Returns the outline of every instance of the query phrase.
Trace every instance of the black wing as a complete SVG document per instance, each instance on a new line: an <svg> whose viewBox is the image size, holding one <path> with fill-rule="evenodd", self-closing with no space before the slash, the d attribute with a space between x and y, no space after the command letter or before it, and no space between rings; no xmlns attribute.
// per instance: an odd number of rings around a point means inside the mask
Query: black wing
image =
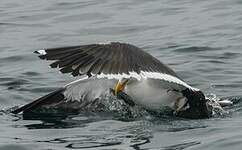
<svg viewBox="0 0 242 150"><path fill-rule="evenodd" d="M73 76L82 75L87 74L89 77L103 73L104 74L125 74L129 75L130 72L134 72L138 74L142 71L163 73L171 75L177 77L176 73L158 60L154 57L137 47L130 44L121 43L113 42L109 44L94 44L75 46L70 47L54 48L43 50L35 51L39 54L41 59L50 60L54 60L56 61L49 65L53 68L60 68L61 73L72 73Z"/></svg>

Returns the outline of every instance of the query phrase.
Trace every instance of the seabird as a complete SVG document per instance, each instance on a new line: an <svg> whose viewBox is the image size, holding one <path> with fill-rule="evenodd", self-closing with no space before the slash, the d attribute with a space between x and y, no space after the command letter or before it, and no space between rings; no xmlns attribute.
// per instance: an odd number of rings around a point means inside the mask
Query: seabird
<svg viewBox="0 0 242 150"><path fill-rule="evenodd" d="M168 107L173 111L176 116L188 118L209 118L211 114L207 105L207 101L202 91L189 85L183 80L170 68L148 53L133 45L124 43L114 42L107 44L92 44L76 46L56 48L35 51L42 60L53 61L49 66L53 68L59 68L60 72L65 73L70 73L74 76L81 76L81 78L51 93L13 111L16 114L21 112L26 113L33 111L33 110L42 106L54 105L65 102L76 101L83 102L79 104L87 102L93 102L106 93L111 92L114 96L118 96L122 98L130 105L138 105L152 112L160 112L164 107ZM76 104L72 107L77 107Z"/></svg>

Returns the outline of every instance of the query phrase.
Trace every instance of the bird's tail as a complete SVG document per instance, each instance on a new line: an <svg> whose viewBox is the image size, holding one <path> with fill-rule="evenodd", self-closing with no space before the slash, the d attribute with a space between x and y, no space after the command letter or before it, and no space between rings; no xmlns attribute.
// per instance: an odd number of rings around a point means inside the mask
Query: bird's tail
<svg viewBox="0 0 242 150"><path fill-rule="evenodd" d="M45 106L56 104L62 102L65 98L63 94L63 92L65 89L66 88L61 88L57 90L42 97L36 100L21 107L11 112L14 114L17 114L21 112L25 113L32 112L37 109L42 107Z"/></svg>

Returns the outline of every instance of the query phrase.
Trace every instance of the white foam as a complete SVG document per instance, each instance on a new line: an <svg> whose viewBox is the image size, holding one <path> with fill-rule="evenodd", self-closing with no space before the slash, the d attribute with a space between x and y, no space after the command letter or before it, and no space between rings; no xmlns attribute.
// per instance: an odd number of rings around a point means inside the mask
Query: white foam
<svg viewBox="0 0 242 150"><path fill-rule="evenodd" d="M223 107L228 106L234 105L233 104L233 102L228 100L221 100L217 102Z"/></svg>

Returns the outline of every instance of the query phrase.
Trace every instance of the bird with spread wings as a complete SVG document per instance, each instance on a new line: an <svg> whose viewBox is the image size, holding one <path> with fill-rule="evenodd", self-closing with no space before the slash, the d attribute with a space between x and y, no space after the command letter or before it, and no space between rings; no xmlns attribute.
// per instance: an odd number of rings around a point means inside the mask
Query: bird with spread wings
<svg viewBox="0 0 242 150"><path fill-rule="evenodd" d="M65 73L69 73L75 76L80 76L81 78L74 81L55 91L13 111L16 114L21 112L26 113L30 113L35 109L44 106L54 105L59 103L63 103L71 101L76 101L81 103L92 102L103 95L104 93L111 92L114 96L121 97L129 106L138 105L155 112L161 111L162 107L168 107L175 112L175 115L188 118L208 118L211 114L207 105L207 101L204 95L200 90L189 85L184 81L170 68L148 53L137 47L130 44L115 42L107 44L92 44L76 46L46 49L36 51L36 52L42 60L53 61L49 66L53 68L59 68L60 72Z"/></svg>

